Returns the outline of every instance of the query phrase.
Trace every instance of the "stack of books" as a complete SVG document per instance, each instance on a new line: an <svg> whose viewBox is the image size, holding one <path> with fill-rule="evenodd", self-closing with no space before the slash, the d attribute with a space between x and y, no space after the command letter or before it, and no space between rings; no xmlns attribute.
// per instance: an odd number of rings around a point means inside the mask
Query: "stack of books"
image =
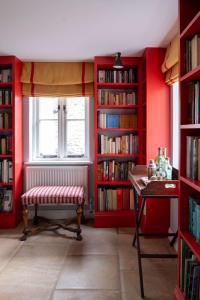
<svg viewBox="0 0 200 300"><path fill-rule="evenodd" d="M127 128L125 129L132 128L137 128L137 114L110 114L99 112L98 115L98 128Z"/></svg>
<svg viewBox="0 0 200 300"><path fill-rule="evenodd" d="M131 134L127 135L123 135L118 137L110 137L100 134L98 136L98 153L101 154L138 154L138 136L136 135Z"/></svg>
<svg viewBox="0 0 200 300"><path fill-rule="evenodd" d="M189 198L189 230L190 232L198 243L200 243L200 196L198 195L190 195Z"/></svg>
<svg viewBox="0 0 200 300"><path fill-rule="evenodd" d="M4 188L0 188L0 212L8 212L12 210L12 190L11 190Z"/></svg>
<svg viewBox="0 0 200 300"><path fill-rule="evenodd" d="M187 246L183 240L181 240L181 252L180 273L180 287L186 299L196 300L200 300L200 263L195 256Z"/></svg>
<svg viewBox="0 0 200 300"><path fill-rule="evenodd" d="M99 70L98 73L98 82L101 83L132 83L137 82L137 69L135 68L130 68L132 69L116 70Z"/></svg>
<svg viewBox="0 0 200 300"><path fill-rule="evenodd" d="M200 63L200 33L196 34L190 39L186 40L185 45L185 69L186 73L192 70L197 67Z"/></svg>
<svg viewBox="0 0 200 300"><path fill-rule="evenodd" d="M128 180L128 172L133 169L133 168L135 165L135 163L131 161L127 162L120 162L113 160L111 161L107 161L99 162L98 165L98 173L97 175L98 181L117 181L119 180L124 181Z"/></svg>
<svg viewBox="0 0 200 300"><path fill-rule="evenodd" d="M0 69L0 82L4 83L9 82L13 81L12 80L12 69L10 68L6 69Z"/></svg>
<svg viewBox="0 0 200 300"><path fill-rule="evenodd" d="M132 189L124 188L108 189L104 187L105 188L98 188L98 211L103 212L101 211L118 210L125 210L134 209L134 196L133 191Z"/></svg>
<svg viewBox="0 0 200 300"><path fill-rule="evenodd" d="M133 105L137 104L136 93L136 91L126 90L127 91L119 90L100 89L98 91L98 104L101 105Z"/></svg>
<svg viewBox="0 0 200 300"><path fill-rule="evenodd" d="M187 136L186 139L186 176L194 180L200 180L200 141L200 137L194 136Z"/></svg>
<svg viewBox="0 0 200 300"><path fill-rule="evenodd" d="M196 82L192 82L188 83L188 99L187 104L188 102L188 123L193 124L199 124L200 122L200 81L194 81Z"/></svg>

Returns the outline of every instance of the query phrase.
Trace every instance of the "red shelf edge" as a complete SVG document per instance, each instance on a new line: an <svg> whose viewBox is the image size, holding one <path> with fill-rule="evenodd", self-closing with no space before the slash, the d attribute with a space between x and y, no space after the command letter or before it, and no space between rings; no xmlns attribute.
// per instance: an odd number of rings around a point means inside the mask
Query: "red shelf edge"
<svg viewBox="0 0 200 300"><path fill-rule="evenodd" d="M191 81L195 79L198 75L200 72L200 65L198 65L198 66L182 76L181 75L180 81L182 82L187 81Z"/></svg>
<svg viewBox="0 0 200 300"><path fill-rule="evenodd" d="M97 181L96 184L99 185L131 185L130 181Z"/></svg>
<svg viewBox="0 0 200 300"><path fill-rule="evenodd" d="M180 124L180 129L200 129L200 124L182 124L181 126Z"/></svg>
<svg viewBox="0 0 200 300"><path fill-rule="evenodd" d="M200 11L199 11L190 22L185 29L181 32L180 37L180 39L184 38L188 36L187 34L190 30L195 24L197 21L197 23L200 22Z"/></svg>
<svg viewBox="0 0 200 300"><path fill-rule="evenodd" d="M98 131L138 131L138 129L130 128L97 128Z"/></svg>
<svg viewBox="0 0 200 300"><path fill-rule="evenodd" d="M117 109L122 108L129 109L138 108L138 104L132 104L130 105L97 105L97 109L101 109L105 108L112 109Z"/></svg>
<svg viewBox="0 0 200 300"><path fill-rule="evenodd" d="M183 294L181 290L177 285L175 288L175 294L176 300L186 300L186 299Z"/></svg>
<svg viewBox="0 0 200 300"><path fill-rule="evenodd" d="M196 256L199 261L200 259L200 244L196 242L194 238L189 232L185 231L180 231L180 235L185 242L186 242L189 247L193 252Z"/></svg>
<svg viewBox="0 0 200 300"><path fill-rule="evenodd" d="M187 184L193 188L200 192L200 181L196 180L193 180L187 177L181 176L180 175L180 180Z"/></svg>

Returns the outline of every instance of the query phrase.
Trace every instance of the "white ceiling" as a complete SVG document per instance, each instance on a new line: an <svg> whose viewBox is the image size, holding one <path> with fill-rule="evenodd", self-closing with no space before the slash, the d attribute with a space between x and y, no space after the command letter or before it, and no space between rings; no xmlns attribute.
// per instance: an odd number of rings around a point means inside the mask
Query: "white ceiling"
<svg viewBox="0 0 200 300"><path fill-rule="evenodd" d="M0 0L0 55L15 55L22 60L45 61L71 61L92 60L94 56L114 55L117 51L126 56L140 56L145 47L166 47L168 43L178 31L177 25L178 13L178 0L56 0Z"/></svg>

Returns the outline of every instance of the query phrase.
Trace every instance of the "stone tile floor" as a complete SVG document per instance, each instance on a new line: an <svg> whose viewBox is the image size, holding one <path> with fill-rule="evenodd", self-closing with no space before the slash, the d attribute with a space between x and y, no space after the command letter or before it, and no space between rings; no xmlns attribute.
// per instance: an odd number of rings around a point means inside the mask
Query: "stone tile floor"
<svg viewBox="0 0 200 300"><path fill-rule="evenodd" d="M133 229L128 228L114 229L100 229L94 228L92 224L82 225L83 235L83 240L80 242L76 241L72 233L60 231L60 235L48 232L44 232L38 235L30 237L27 241L23 242L18 241L22 231L22 225L13 230L0 230L0 300L98 300L140 300L138 270L136 253L136 249L131 246L132 241ZM177 264L176 259L143 259L144 282L145 292L145 299L150 300L169 300L173 299L173 291L176 284ZM168 243L168 239L147 239L141 238L142 250L154 252L174 252Z"/></svg>

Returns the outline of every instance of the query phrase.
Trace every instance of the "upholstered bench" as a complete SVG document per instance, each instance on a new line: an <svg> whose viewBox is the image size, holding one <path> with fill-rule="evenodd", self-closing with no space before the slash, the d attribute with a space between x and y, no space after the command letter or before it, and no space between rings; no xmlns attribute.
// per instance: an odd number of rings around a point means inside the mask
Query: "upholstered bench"
<svg viewBox="0 0 200 300"><path fill-rule="evenodd" d="M77 240L82 240L81 231L80 224L81 226L81 218L83 213L84 199L84 186L38 186L32 188L21 196L22 203L23 207L23 216L24 226L23 235L20 240L26 240L28 236L37 231L41 231L46 230L55 231L60 228L74 232L77 234ZM67 204L76 204L77 206L76 213L77 211L77 228L70 227L65 224L52 222L50 220L38 217L37 212L38 205L54 205ZM35 205L35 216L33 220L35 227L29 226L28 217L28 205ZM39 224L41 219L45 221L46 225L42 227Z"/></svg>

